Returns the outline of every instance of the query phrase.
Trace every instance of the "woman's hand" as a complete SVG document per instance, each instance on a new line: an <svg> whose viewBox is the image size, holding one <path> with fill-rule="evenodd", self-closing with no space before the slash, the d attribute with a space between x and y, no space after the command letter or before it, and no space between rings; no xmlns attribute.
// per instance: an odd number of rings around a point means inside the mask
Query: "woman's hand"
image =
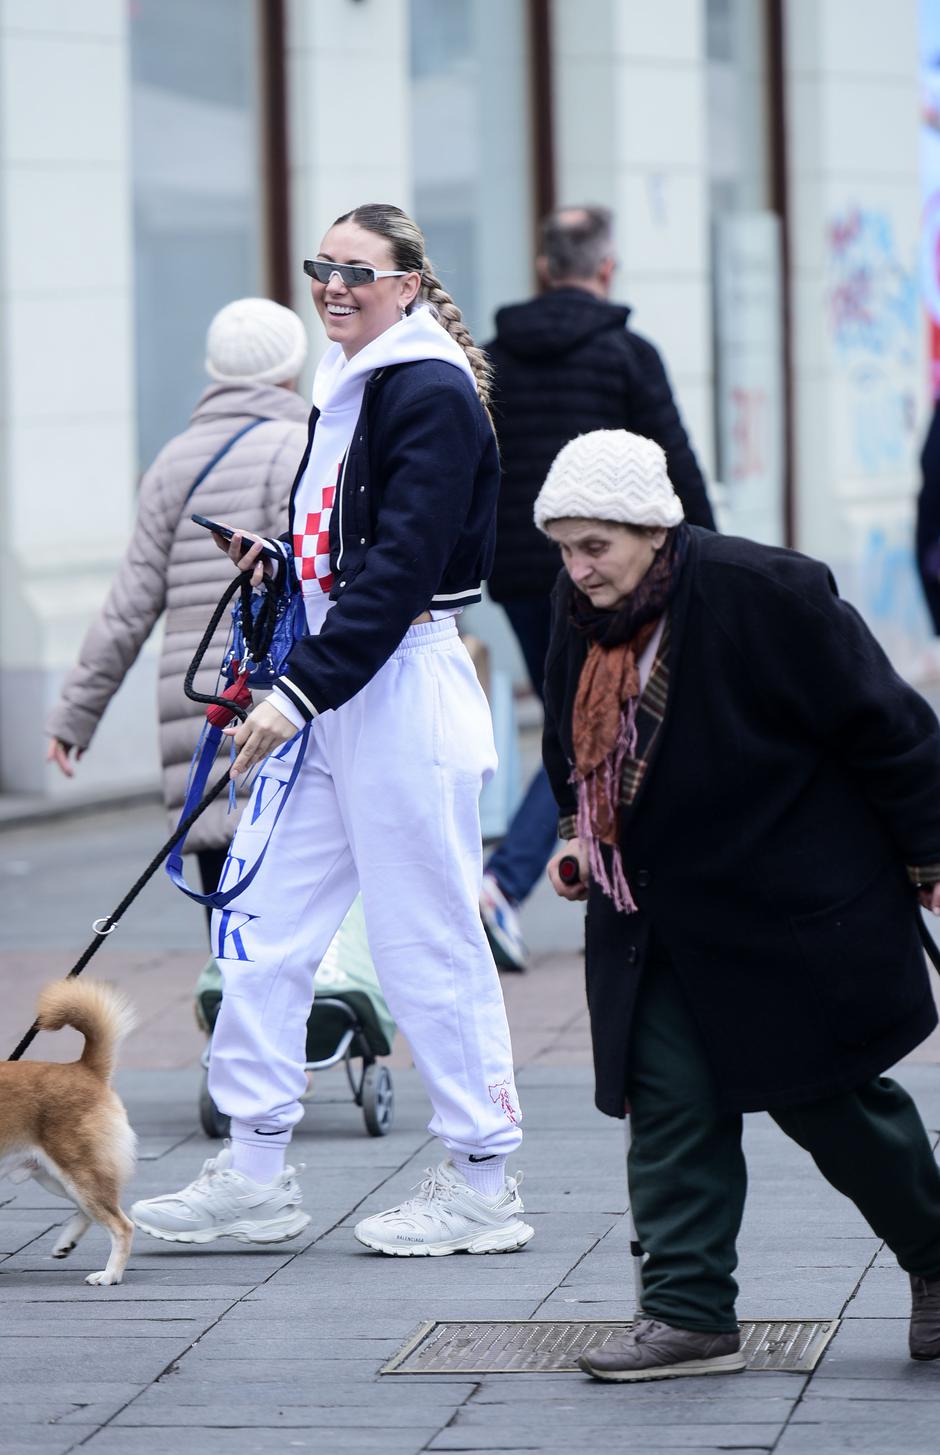
<svg viewBox="0 0 940 1455"><path fill-rule="evenodd" d="M230 778L235 779L274 750L294 737L298 730L293 723L269 703L265 701L257 705L243 723L223 729L223 734L233 738L235 747L239 750L231 769Z"/></svg>
<svg viewBox="0 0 940 1455"><path fill-rule="evenodd" d="M251 571L251 586L259 586L264 577L274 575L274 564L267 559L259 559L260 548L265 544L264 538L252 532L233 527L233 536L229 541L213 532L212 538L219 549L229 556L240 571Z"/></svg>
<svg viewBox="0 0 940 1455"><path fill-rule="evenodd" d="M47 753L47 761L56 763L63 775L69 778L74 777L74 767L70 756L74 751L76 764L82 757L85 750L54 736L50 741Z"/></svg>
<svg viewBox="0 0 940 1455"><path fill-rule="evenodd" d="M552 886L560 897L573 901L582 901L588 897L588 883L590 875L587 851L580 839L574 838L567 841L548 863L547 872ZM567 884L560 878L559 865L562 859L569 855L575 857L579 865L579 879L573 884Z"/></svg>

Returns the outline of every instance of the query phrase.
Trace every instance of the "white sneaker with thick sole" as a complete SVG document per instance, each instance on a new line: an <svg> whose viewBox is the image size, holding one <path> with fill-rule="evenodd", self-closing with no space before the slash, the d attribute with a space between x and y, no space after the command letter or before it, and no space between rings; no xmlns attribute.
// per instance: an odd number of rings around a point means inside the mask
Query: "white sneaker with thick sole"
<svg viewBox="0 0 940 1455"><path fill-rule="evenodd" d="M179 1192L135 1203L130 1210L131 1219L140 1230L160 1239L189 1244L206 1244L227 1236L243 1242L267 1244L280 1242L297 1236L311 1220L301 1209L301 1191L294 1178L294 1169L289 1167L270 1185L259 1184L232 1169L230 1148L225 1148L217 1157L206 1161L198 1177Z"/></svg>
<svg viewBox="0 0 940 1455"><path fill-rule="evenodd" d="M485 1197L470 1187L448 1159L433 1170L428 1168L418 1195L387 1211L361 1220L354 1229L355 1237L368 1248L392 1256L440 1256L458 1252L477 1253L513 1252L525 1246L534 1235L534 1229L518 1217L525 1210L518 1190L520 1178L507 1177L503 1191L495 1198Z"/></svg>
<svg viewBox="0 0 940 1455"><path fill-rule="evenodd" d="M514 904L504 893L493 875L485 872L482 881L480 901L481 918L497 964L503 968L519 972L525 970L528 962L528 949L522 935L518 912Z"/></svg>

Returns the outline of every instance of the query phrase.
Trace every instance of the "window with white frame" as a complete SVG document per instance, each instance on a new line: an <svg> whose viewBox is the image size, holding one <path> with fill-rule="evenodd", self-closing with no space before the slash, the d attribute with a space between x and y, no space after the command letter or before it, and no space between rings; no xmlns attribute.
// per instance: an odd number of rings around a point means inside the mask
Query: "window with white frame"
<svg viewBox="0 0 940 1455"><path fill-rule="evenodd" d="M475 337L483 341L491 335L495 310L504 303L522 300L531 293L533 282L533 236L527 11L525 0L410 0L410 51L414 214L426 237L428 253L444 285L461 308Z"/></svg>
<svg viewBox="0 0 940 1455"><path fill-rule="evenodd" d="M146 467L169 437L184 429L196 401L208 382L203 365L206 328L215 311L234 298L264 293L263 190L260 185L260 136L257 13L253 0L134 0L130 3L131 85L139 447L140 466Z"/></svg>
<svg viewBox="0 0 940 1455"><path fill-rule="evenodd" d="M715 407L721 525L729 531L771 543L783 542L783 396L780 219L773 209L769 103L767 7L763 0L706 0L709 195L713 257L715 372Z"/></svg>

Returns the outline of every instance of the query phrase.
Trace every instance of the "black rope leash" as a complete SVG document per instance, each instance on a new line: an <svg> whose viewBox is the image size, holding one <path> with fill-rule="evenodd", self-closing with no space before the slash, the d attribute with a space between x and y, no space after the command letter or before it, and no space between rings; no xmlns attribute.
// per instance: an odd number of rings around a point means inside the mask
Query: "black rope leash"
<svg viewBox="0 0 940 1455"><path fill-rule="evenodd" d="M109 915L94 921L95 936L72 968L64 978L75 978L81 973L106 939L118 925L122 916L165 860L180 837L187 832L209 805L229 784L229 773L227 768L225 772L212 786L194 810L161 848L121 901ZM38 1022L34 1022L8 1059L14 1061L20 1059L35 1038L40 1028Z"/></svg>
<svg viewBox="0 0 940 1455"><path fill-rule="evenodd" d="M229 697L196 692L193 684L201 663L229 603L238 590L242 590L242 620L248 654L256 661L262 661L270 646L276 614L273 591L266 591L265 599L254 621L251 610L251 587L245 572L227 586L214 611L187 672L184 684L186 695L194 701L224 708L244 722L248 712ZM230 774L227 768L183 822L179 824L112 912L94 922L95 937L63 979L79 976L107 938L118 926L123 915L167 858L178 841L183 838L211 803L230 785ZM35 1021L9 1057L9 1061L19 1060L32 1043L41 1028Z"/></svg>
<svg viewBox="0 0 940 1455"><path fill-rule="evenodd" d="M270 647L276 622L276 602L274 589L265 589L263 602L255 618L251 606L252 590L247 573L242 573L226 587L192 659L184 680L184 691L187 697L202 704L232 707L232 699L217 695L198 692L194 685L196 676L224 613L235 594L240 590L242 597L241 605L242 629L248 654L255 663L263 661ZM247 715L236 709L242 719Z"/></svg>

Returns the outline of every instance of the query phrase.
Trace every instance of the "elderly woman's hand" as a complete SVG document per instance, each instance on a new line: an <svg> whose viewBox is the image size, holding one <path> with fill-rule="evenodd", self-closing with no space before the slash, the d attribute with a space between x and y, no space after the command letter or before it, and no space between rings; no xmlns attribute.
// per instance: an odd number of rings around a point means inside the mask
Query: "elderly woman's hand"
<svg viewBox="0 0 940 1455"><path fill-rule="evenodd" d="M299 729L266 700L256 706L243 723L223 729L224 734L233 738L238 753L232 765L230 776L233 780L248 770L251 766L294 737Z"/></svg>
<svg viewBox="0 0 940 1455"><path fill-rule="evenodd" d="M586 899L588 894L589 867L587 849L577 837L567 841L548 863L547 870L548 876L555 891L559 896L572 901L580 901ZM563 858L570 855L577 858L579 866L579 878L574 884L568 884L563 881L559 872L559 866Z"/></svg>

